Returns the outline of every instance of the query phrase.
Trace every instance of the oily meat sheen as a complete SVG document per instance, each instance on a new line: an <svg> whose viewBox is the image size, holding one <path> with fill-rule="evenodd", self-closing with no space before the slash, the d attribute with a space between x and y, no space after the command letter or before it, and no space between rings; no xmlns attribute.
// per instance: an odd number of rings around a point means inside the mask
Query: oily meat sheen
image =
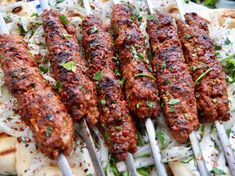
<svg viewBox="0 0 235 176"><path fill-rule="evenodd" d="M52 72L56 80L60 82L62 86L61 90L59 91L62 101L65 105L69 111L73 118L78 120L85 117L91 126L95 125L99 116L97 105L97 97L94 83L84 74L87 69L79 53L79 46L76 39L75 34L75 29L71 25L67 24L68 22L66 17L53 10L45 10L42 17L43 21L44 34L48 48L50 61L52 66ZM70 68L66 68L63 64L66 64L70 65Z"/></svg>
<svg viewBox="0 0 235 176"><path fill-rule="evenodd" d="M131 117L127 108L127 103L123 97L121 88L115 75L114 70L115 66L112 60L113 55L112 44L112 39L110 35L103 25L101 20L94 16L88 16L82 23L83 34L83 38L82 42L86 53L86 58L88 62L89 66L89 74L92 79L96 73L103 73L99 80L97 80L97 87L98 97L100 100L99 105L101 113L101 116L99 120L104 138L108 146L109 150L118 160L122 160L126 158L128 151L133 153L136 149L136 129L132 117Z"/></svg>
<svg viewBox="0 0 235 176"><path fill-rule="evenodd" d="M157 12L147 21L147 32L149 36L150 43L152 51L154 55L152 62L152 66L157 78L157 83L160 94L161 101L163 106L163 112L167 123L173 135L178 142L183 143L187 142L189 135L193 130L197 128L199 124L197 115L197 111L196 98L195 98L193 81L190 74L184 59L183 54L178 36L177 31L172 18L170 15Z"/></svg>
<svg viewBox="0 0 235 176"><path fill-rule="evenodd" d="M117 50L118 56L121 62L121 69L123 76L125 80L124 87L126 99L128 103L129 110L135 115L142 119L145 119L149 117L156 118L159 112L159 99L157 90L156 81L151 72L151 67L148 63L148 60L146 54L146 49L144 37L142 34L135 16L133 15L131 10L128 5L122 4L117 4L119 5L114 5L113 10L111 22L115 35L115 46Z"/></svg>
<svg viewBox="0 0 235 176"><path fill-rule="evenodd" d="M178 21L177 23L179 30L179 34L182 44L185 55L186 61L190 68L190 71L194 81L197 101L199 112L205 122L213 122L217 120L221 120L224 121L229 120L230 116L229 111L229 104L227 92L227 86L223 69L215 55L213 41L210 39L208 27L206 21L198 16L194 13L189 13L185 15L186 23L185 25L182 21Z"/></svg>
<svg viewBox="0 0 235 176"><path fill-rule="evenodd" d="M58 156L61 151L68 155L72 151L73 133L72 118L67 114L67 110L58 97L54 93L51 88L43 79L36 63L28 51L27 44L24 42L22 37L15 35L0 35L0 55L1 57L0 62L4 73L5 83L8 88L17 100L18 104L18 112L25 123L33 132L37 147L46 155L54 160Z"/></svg>

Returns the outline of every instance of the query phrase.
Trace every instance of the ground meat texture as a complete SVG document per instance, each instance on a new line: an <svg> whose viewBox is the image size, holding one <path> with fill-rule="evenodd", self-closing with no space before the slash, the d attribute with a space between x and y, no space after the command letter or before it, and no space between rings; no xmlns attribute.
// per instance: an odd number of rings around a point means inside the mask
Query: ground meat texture
<svg viewBox="0 0 235 176"><path fill-rule="evenodd" d="M197 101L199 112L205 122L213 122L217 120L221 120L224 121L229 120L230 116L229 111L229 104L227 92L227 85L225 79L225 74L221 65L216 57L214 50L214 46L212 40L210 39L209 32L206 21L198 16L194 13L189 13L185 15L186 23L185 25L182 21L178 21L177 23L179 31L180 40L181 40L186 60L190 68L190 71L194 81Z"/></svg>
<svg viewBox="0 0 235 176"><path fill-rule="evenodd" d="M193 81L186 64L183 55L180 42L177 34L177 30L174 24L173 18L170 15L157 12L147 21L147 32L149 36L150 45L154 56L152 60L152 66L157 78L157 83L163 108L163 112L167 123L173 135L178 142L183 143L187 142L189 135L193 130L197 128L199 124L197 114L197 109L196 98L195 98Z"/></svg>
<svg viewBox="0 0 235 176"><path fill-rule="evenodd" d="M126 99L128 103L129 110L135 115L142 119L150 117L154 118L158 116L159 110L159 100L157 88L155 79L151 72L151 67L148 63L148 60L146 54L146 49L144 37L141 32L136 19L135 15L133 15L130 8L126 5L122 4L117 4L119 5L114 5L113 10L111 22L112 22L112 28L115 34L115 44L119 58L121 62L121 69L123 76L125 79L124 87Z"/></svg>
<svg viewBox="0 0 235 176"><path fill-rule="evenodd" d="M88 16L82 23L83 34L83 38L82 42L85 50L86 56L89 66L89 74L92 79L98 73L102 72L103 74L97 82L97 90L98 96L100 100L99 105L101 113L101 116L99 120L102 132L105 140L108 146L110 152L119 160L125 159L128 151L132 153L136 151L136 130L135 125L132 118L129 113L127 106L127 102L123 99L122 91L114 72L115 67L112 59L113 55L112 44L112 39L110 35L103 24L101 20L94 16Z"/></svg>
<svg viewBox="0 0 235 176"><path fill-rule="evenodd" d="M39 150L52 159L58 157L59 153L63 152L68 155L72 151L73 133L72 118L69 116L65 107L60 100L54 93L51 88L43 79L36 63L28 51L27 44L24 42L22 37L15 35L0 35L0 62L4 73L5 83L8 88L17 100L18 104L18 108L17 112L21 117L21 118L33 132L36 143Z"/></svg>
<svg viewBox="0 0 235 176"><path fill-rule="evenodd" d="M95 125L99 116L97 105L97 98L95 86L93 82L85 75L87 69L79 53L79 45L74 34L75 34L75 30L72 26L68 24L68 20L65 16L61 15L55 11L51 10L50 11L46 10L43 14L43 22L44 34L48 48L50 61L52 66L52 72L56 80L62 84L62 88L59 92L63 102L66 106L73 118L78 120L85 117L90 125L91 126ZM71 65L67 68L62 65L65 64Z"/></svg>

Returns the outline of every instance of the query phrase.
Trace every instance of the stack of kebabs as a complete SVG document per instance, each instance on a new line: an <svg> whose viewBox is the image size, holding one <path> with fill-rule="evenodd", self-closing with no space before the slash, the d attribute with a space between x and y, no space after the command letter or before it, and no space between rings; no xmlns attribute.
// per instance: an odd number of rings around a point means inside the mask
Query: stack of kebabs
<svg viewBox="0 0 235 176"><path fill-rule="evenodd" d="M151 62L147 59L145 41L138 24L136 17L129 6L125 4L114 5L111 21L111 27L114 32L114 41L102 21L93 15L89 16L82 22L83 38L82 44L86 55L83 59L79 53L79 45L75 36L75 30L66 17L53 10L45 10L42 15L44 32L49 53L53 77L63 86L59 91L60 98L56 95L43 79L32 56L30 55L26 44L21 37L14 35L0 35L0 44L1 64L3 69L7 87L18 100L19 108L18 113L22 116L22 120L32 129L38 148L50 158L55 159L61 151L68 155L72 149L73 131L71 115L74 120L86 119L91 127L98 123L110 152L119 160L125 159L127 152L135 153L136 149L136 130L134 116L142 119L158 117L160 106L160 100L166 121L176 140L181 143L185 143L188 139L190 133L199 126L198 115L202 116L204 121L211 122L218 120L224 121L229 119L229 111L227 91L227 87L223 70L217 59L213 49L213 44L210 38L206 21L193 13L185 14L187 25L180 21L177 22L179 36L172 17L167 14L158 12L148 20L147 27L151 49L154 56ZM119 68L124 79L124 86L120 85L114 71ZM118 54L121 65L116 65L113 60L114 53Z"/></svg>

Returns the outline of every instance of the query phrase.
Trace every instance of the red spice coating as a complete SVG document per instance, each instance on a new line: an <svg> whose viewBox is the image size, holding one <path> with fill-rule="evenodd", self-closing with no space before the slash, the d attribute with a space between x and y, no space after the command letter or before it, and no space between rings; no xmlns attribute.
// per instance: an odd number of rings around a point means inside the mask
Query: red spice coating
<svg viewBox="0 0 235 176"><path fill-rule="evenodd" d="M210 39L208 27L206 21L198 16L194 13L189 13L185 15L186 23L185 25L182 21L178 21L177 23L179 30L179 34L182 44L187 64L190 66L190 71L192 76L195 83L195 88L197 101L199 112L202 116L205 122L213 122L217 120L221 120L224 121L229 120L230 116L229 111L229 104L227 92L227 85L225 79L225 74L222 67L219 62L215 55L213 41Z"/></svg>
<svg viewBox="0 0 235 176"><path fill-rule="evenodd" d="M127 99L129 109L132 113L140 118L145 119L149 117L155 118L158 116L160 107L159 104L159 97L158 97L156 81L151 72L150 66L147 59L145 41L137 22L130 9L127 5L121 4L117 4L119 5L114 5L113 10L111 21L112 23L112 27L114 31L116 40L115 43L118 55L122 65L121 70L125 79L124 87L125 91L126 101Z"/></svg>
<svg viewBox="0 0 235 176"><path fill-rule="evenodd" d="M83 46L85 50L89 66L89 74L91 78L98 72L102 71L103 75L101 79L97 81L97 86L98 98L103 102L99 104L101 115L99 120L105 141L108 146L109 150L118 160L122 160L126 158L128 152L135 152L136 148L136 128L132 118L129 113L127 107L127 103L123 97L121 88L116 77L114 73L114 64L112 60L113 55L112 44L112 39L110 35L106 30L101 20L94 16L89 16L82 22L83 36Z"/></svg>
<svg viewBox="0 0 235 176"><path fill-rule="evenodd" d="M170 15L157 12L153 15L156 17L151 20L148 20L147 25L147 32L149 35L149 39L152 51L154 55L152 62L152 66L157 78L157 83L160 94L161 101L163 105L163 112L167 123L173 135L178 142L183 143L187 142L189 135L193 130L197 128L199 124L197 114L197 109L196 98L195 98L193 81L186 64L183 55L180 42L177 34L177 30L174 24L172 17Z"/></svg>
<svg viewBox="0 0 235 176"><path fill-rule="evenodd" d="M52 159L57 158L60 152L64 152L67 156L71 152L73 140L73 126L71 117L67 114L67 110L58 97L54 93L51 88L43 79L36 63L28 51L27 44L24 42L22 37L15 35L0 35L0 54L1 58L0 61L4 73L5 83L8 88L17 100L18 104L18 112L21 116L22 119L33 132L34 137L39 150Z"/></svg>
<svg viewBox="0 0 235 176"><path fill-rule="evenodd" d="M94 83L85 75L86 68L84 63L80 56L79 51L79 46L76 39L75 34L74 36L75 30L71 25L63 24L61 20L60 21L61 16L58 12L51 10L45 10L43 13L43 20L44 36L45 36L48 48L50 61L52 66L52 72L54 76L58 81L62 83L62 88L60 92L60 96L63 102L69 111L73 118L78 120L85 117L90 125L91 126L95 125L99 116L97 105L97 97ZM74 71L68 70L60 65L64 62L67 63L72 62L77 69Z"/></svg>

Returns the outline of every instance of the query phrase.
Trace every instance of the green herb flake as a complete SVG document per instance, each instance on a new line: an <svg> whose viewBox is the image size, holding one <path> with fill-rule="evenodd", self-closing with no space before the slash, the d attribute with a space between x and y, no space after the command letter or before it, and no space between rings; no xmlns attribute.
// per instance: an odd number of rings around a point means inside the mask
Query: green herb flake
<svg viewBox="0 0 235 176"><path fill-rule="evenodd" d="M117 69L115 69L115 75L117 76L121 76L121 74L119 70Z"/></svg>
<svg viewBox="0 0 235 176"><path fill-rule="evenodd" d="M49 71L49 67L48 66L40 65L39 64L39 68L40 72L44 74L48 72Z"/></svg>
<svg viewBox="0 0 235 176"><path fill-rule="evenodd" d="M53 89L57 91L59 91L62 87L62 83L56 80L55 84L52 86Z"/></svg>
<svg viewBox="0 0 235 176"><path fill-rule="evenodd" d="M206 76L212 69L210 69L212 68L208 69L198 77L194 83L196 86L202 79L202 78Z"/></svg>
<svg viewBox="0 0 235 176"><path fill-rule="evenodd" d="M97 26L95 24L92 28L91 30L90 28L90 33L92 34L97 32L98 30Z"/></svg>
<svg viewBox="0 0 235 176"><path fill-rule="evenodd" d="M66 39L67 38L71 38L73 37L69 34L65 34L67 33L63 34L62 33L62 37Z"/></svg>
<svg viewBox="0 0 235 176"><path fill-rule="evenodd" d="M122 80L118 80L118 84L121 86L124 84L125 80L125 78L120 79Z"/></svg>
<svg viewBox="0 0 235 176"><path fill-rule="evenodd" d="M169 111L171 112L175 112L175 107L171 106L170 105Z"/></svg>
<svg viewBox="0 0 235 176"><path fill-rule="evenodd" d="M171 84L170 80L166 80L163 82L165 83L163 84L167 86Z"/></svg>
<svg viewBox="0 0 235 176"><path fill-rule="evenodd" d="M184 37L186 39L190 39L191 37L189 34L185 34Z"/></svg>
<svg viewBox="0 0 235 176"><path fill-rule="evenodd" d="M69 71L76 72L76 65L74 61L64 62L64 61L59 65L61 66L65 68L65 69Z"/></svg>
<svg viewBox="0 0 235 176"><path fill-rule="evenodd" d="M153 109L156 108L156 102L150 101L146 101L146 104L148 107Z"/></svg>
<svg viewBox="0 0 235 176"><path fill-rule="evenodd" d="M191 0L184 0L184 1L187 5L190 1Z"/></svg>
<svg viewBox="0 0 235 176"><path fill-rule="evenodd" d="M162 64L162 68L163 70L166 69L167 66L165 60Z"/></svg>
<svg viewBox="0 0 235 176"><path fill-rule="evenodd" d="M52 128L51 126L47 126L46 131L46 137L49 138L51 136Z"/></svg>
<svg viewBox="0 0 235 176"><path fill-rule="evenodd" d="M58 4L64 2L64 0L57 0L55 1L57 5Z"/></svg>
<svg viewBox="0 0 235 176"><path fill-rule="evenodd" d="M106 100L102 99L101 101L101 105L105 106L106 104Z"/></svg>
<svg viewBox="0 0 235 176"><path fill-rule="evenodd" d="M221 176L222 175L227 175L224 171L218 168L214 167L211 171L211 173Z"/></svg>
<svg viewBox="0 0 235 176"><path fill-rule="evenodd" d="M227 37L224 43L226 45L232 44L231 43L231 42L228 37Z"/></svg>
<svg viewBox="0 0 235 176"><path fill-rule="evenodd" d="M165 140L165 135L163 131L159 130L157 130L156 135L159 143L162 149L162 146L164 146Z"/></svg>
<svg viewBox="0 0 235 176"><path fill-rule="evenodd" d="M229 138L232 132L232 129L230 128L226 130L227 135L228 135Z"/></svg>
<svg viewBox="0 0 235 176"><path fill-rule="evenodd" d="M176 105L180 103L180 100L178 99L172 99L167 103L170 105Z"/></svg>
<svg viewBox="0 0 235 176"><path fill-rule="evenodd" d="M64 15L60 15L59 18L62 24L64 25L68 25L69 23L69 22L66 16Z"/></svg>
<svg viewBox="0 0 235 176"><path fill-rule="evenodd" d="M95 73L93 79L97 81L98 81L103 78L103 71L99 71Z"/></svg>
<svg viewBox="0 0 235 176"><path fill-rule="evenodd" d="M148 18L149 21L157 21L157 16L153 15L149 15Z"/></svg>
<svg viewBox="0 0 235 176"><path fill-rule="evenodd" d="M30 17L39 17L39 14L35 12L33 12Z"/></svg>
<svg viewBox="0 0 235 176"><path fill-rule="evenodd" d="M155 79L155 77L153 75L145 73L138 73L140 74L136 74L135 77L146 77L151 79Z"/></svg>
<svg viewBox="0 0 235 176"><path fill-rule="evenodd" d="M223 49L222 48L222 46L220 45L215 45L214 48L215 51Z"/></svg>

